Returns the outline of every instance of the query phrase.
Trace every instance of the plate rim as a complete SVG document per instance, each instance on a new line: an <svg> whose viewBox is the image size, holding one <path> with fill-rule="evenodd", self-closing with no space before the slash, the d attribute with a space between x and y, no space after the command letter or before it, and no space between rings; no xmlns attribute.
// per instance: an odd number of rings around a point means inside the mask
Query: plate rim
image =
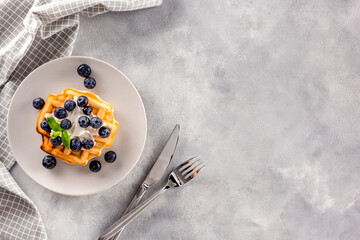
<svg viewBox="0 0 360 240"><path fill-rule="evenodd" d="M146 144L148 127L147 118L145 107L141 96L135 86L123 72L111 64L97 58L85 56L80 56L66 56L51 60L41 65L29 73L19 85L16 90L11 99L6 117L7 117L6 125L7 123L6 129L8 137L7 137L9 144L11 153L15 160L15 164L11 168L17 163L24 172L25 172L28 177L41 186L51 191L62 195L69 196L86 196L96 194L108 190L116 185L124 179L133 169L139 160L144 150L145 144ZM88 59L100 62L107 65L112 68L118 72L128 81L140 100L142 106L142 110L144 117L145 127L144 136L144 140L135 162L132 166L126 173L123 177L118 180L112 185L106 188L85 193L81 193L77 194L75 193L71 194L58 191L45 186L31 176L26 169L24 169L18 161L16 155L13 150L13 145L10 139L9 128L9 119L12 106L16 95L18 91L25 81L28 81L28 79L34 72L39 70L46 65L56 61L64 60L67 59Z"/></svg>

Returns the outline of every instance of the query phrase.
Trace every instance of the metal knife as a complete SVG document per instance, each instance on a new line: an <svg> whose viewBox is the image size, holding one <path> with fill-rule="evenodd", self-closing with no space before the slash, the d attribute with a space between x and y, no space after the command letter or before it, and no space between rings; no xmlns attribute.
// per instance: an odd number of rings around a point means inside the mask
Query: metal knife
<svg viewBox="0 0 360 240"><path fill-rule="evenodd" d="M140 186L134 197L125 211L123 215L126 214L137 206L147 190L152 186L157 183L160 178L162 177L172 158L176 148L179 137L180 125L176 124L168 140L157 159L152 168L145 179ZM122 232L124 228L123 228L111 239L114 240L118 239ZM114 226L110 226L110 228L112 227ZM102 239L100 235L100 239Z"/></svg>

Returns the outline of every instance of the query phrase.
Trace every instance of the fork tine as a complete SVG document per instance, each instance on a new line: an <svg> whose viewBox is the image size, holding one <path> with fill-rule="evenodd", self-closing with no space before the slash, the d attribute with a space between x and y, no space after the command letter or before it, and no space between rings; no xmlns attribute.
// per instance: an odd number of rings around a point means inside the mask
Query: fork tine
<svg viewBox="0 0 360 240"><path fill-rule="evenodd" d="M201 160L199 159L195 160L197 161L192 162L188 165L187 166L180 170L180 172L185 172L195 164Z"/></svg>
<svg viewBox="0 0 360 240"><path fill-rule="evenodd" d="M191 174L188 178L193 179L205 166L206 165L203 166L196 171Z"/></svg>
<svg viewBox="0 0 360 240"><path fill-rule="evenodd" d="M187 167L185 169L181 170L181 174L184 176L185 176L196 169L196 168L202 164L203 164L203 162L199 162L200 159L199 159Z"/></svg>
<svg viewBox="0 0 360 240"><path fill-rule="evenodd" d="M199 157L198 156L194 156L196 157L193 157L189 159L181 164L176 168L178 170L183 167L190 162L195 159Z"/></svg>

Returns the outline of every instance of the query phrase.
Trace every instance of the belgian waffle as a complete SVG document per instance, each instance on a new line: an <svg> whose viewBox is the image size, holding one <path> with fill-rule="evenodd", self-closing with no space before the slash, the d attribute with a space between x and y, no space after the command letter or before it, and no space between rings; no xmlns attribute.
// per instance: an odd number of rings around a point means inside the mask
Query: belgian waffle
<svg viewBox="0 0 360 240"><path fill-rule="evenodd" d="M110 104L104 101L94 94L93 93L80 91L73 89L65 89L62 94L54 95L56 94L50 94L46 101L44 106L40 112L37 119L36 128L37 132L42 135L42 143L40 147L42 150L62 160L72 164L86 165L89 160L101 154L101 150L112 145L115 135L119 127L118 121L115 121L113 113L114 109ZM107 138L103 138L99 136L93 136L95 140L95 146L91 149L86 150L82 148L79 152L75 152L70 149L65 148L64 145L54 147L50 141L50 133L44 130L40 127L40 123L45 119L45 113L53 113L56 108L64 105L66 100L81 96L81 95L86 96L89 100L88 105L93 108L93 114L101 118L103 122L110 128L111 132Z"/></svg>

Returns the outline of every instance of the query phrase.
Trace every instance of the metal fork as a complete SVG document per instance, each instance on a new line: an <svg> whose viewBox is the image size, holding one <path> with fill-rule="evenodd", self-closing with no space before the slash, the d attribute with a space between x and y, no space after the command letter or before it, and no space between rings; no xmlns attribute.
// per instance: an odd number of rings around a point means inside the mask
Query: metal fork
<svg viewBox="0 0 360 240"><path fill-rule="evenodd" d="M170 173L168 181L166 185L160 190L154 194L149 198L121 218L106 230L99 238L99 240L107 240L113 237L119 230L123 228L135 218L151 204L156 198L162 194L168 189L172 188L179 187L185 184L195 177L205 166L198 157L194 157L179 165L179 166Z"/></svg>

